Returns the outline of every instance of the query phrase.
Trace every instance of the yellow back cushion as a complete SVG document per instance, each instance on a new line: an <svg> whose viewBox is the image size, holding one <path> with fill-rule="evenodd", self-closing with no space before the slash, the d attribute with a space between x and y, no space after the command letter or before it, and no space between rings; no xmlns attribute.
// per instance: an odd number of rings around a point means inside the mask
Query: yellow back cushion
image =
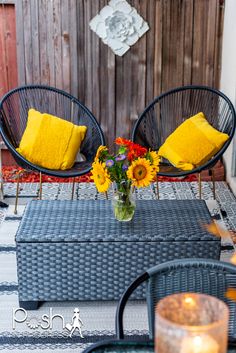
<svg viewBox="0 0 236 353"><path fill-rule="evenodd" d="M174 166L183 170L191 170L203 164L207 161L219 151L229 137L227 134L218 131L209 124L202 112L199 113L183 122L165 141L158 151L159 155L169 160Z"/></svg>
<svg viewBox="0 0 236 353"><path fill-rule="evenodd" d="M87 130L87 126L78 126L52 115L44 113L43 114L31 108L28 113L28 118L27 125L21 140L19 147L17 151L28 160L32 163L48 169L63 170L71 168L75 161L76 155L85 136Z"/></svg>

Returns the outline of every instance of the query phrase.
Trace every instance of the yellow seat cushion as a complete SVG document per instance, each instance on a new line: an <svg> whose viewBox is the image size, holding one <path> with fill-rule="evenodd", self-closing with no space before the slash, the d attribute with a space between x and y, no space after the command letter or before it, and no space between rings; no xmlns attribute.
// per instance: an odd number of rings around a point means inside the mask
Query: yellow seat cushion
<svg viewBox="0 0 236 353"><path fill-rule="evenodd" d="M18 148L17 151L29 161L34 164L48 169L63 170L71 168L75 161L76 155L85 136L87 130L87 126L79 126L72 124L72 123L57 117L46 113L41 113L31 108L28 113L28 118L27 125Z"/></svg>
<svg viewBox="0 0 236 353"><path fill-rule="evenodd" d="M216 154L228 139L228 135L217 130L210 125L202 112L201 112L187 119L169 136L160 148L158 152L160 156L166 158L174 166L183 170L191 170L203 164Z"/></svg>

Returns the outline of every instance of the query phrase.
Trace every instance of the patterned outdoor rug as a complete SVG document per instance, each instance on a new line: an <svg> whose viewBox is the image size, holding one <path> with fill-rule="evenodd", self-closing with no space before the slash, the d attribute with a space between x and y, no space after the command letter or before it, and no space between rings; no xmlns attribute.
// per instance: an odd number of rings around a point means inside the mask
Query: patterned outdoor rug
<svg viewBox="0 0 236 353"><path fill-rule="evenodd" d="M17 311L15 315L16 320L13 320L13 310L18 308L16 265L14 237L27 201L38 195L38 183L32 183L22 184L21 195L17 215L13 215L13 206L16 184L10 183L4 186L5 201L11 205L6 209L0 209L0 332L0 350L15 352L43 351L48 352L81 352L93 342L103 339L115 337L114 319L117 302L73 302L45 303L36 311L28 311L27 319L24 312ZM212 200L211 184L204 182L203 187L203 195L211 212L218 220L221 225L233 231L236 231L236 200L225 182L216 182L217 201ZM146 336L148 328L145 302L130 302L125 315L125 325L128 335L135 337ZM171 183L161 183L160 190L161 199L193 199L198 197L198 187L196 182L188 183L183 182ZM43 199L71 199L71 183L62 184L44 183L43 188ZM70 339L68 330L62 328L62 319L58 317L52 320L52 316L57 314L63 316L66 325L71 323L74 310L77 306L80 310L80 315L84 324L82 331L84 338L80 337L77 329ZM93 183L81 183L76 185L74 199L97 199L104 198L104 195L98 194ZM228 261L234 251L234 246L231 239L226 239L222 245L221 259ZM156 198L153 187L137 191L137 199L152 199ZM42 315L48 315L48 320L52 327L51 329L42 329L40 325L47 326L46 317ZM13 321L16 326L13 330Z"/></svg>

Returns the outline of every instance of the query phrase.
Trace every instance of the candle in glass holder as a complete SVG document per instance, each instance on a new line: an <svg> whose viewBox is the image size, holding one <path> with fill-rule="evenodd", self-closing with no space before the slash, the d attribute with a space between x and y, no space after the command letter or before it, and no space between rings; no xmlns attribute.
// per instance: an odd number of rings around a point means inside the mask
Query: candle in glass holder
<svg viewBox="0 0 236 353"><path fill-rule="evenodd" d="M159 353L227 353L227 348L228 325L229 311L227 305L223 302L216 298L208 295L192 293L181 293L168 296L160 300L156 308L155 323L155 351Z"/></svg>
<svg viewBox="0 0 236 353"><path fill-rule="evenodd" d="M180 353L219 353L219 346L215 339L210 336L205 334L202 335L198 334L200 335L190 336L184 337L181 344Z"/></svg>

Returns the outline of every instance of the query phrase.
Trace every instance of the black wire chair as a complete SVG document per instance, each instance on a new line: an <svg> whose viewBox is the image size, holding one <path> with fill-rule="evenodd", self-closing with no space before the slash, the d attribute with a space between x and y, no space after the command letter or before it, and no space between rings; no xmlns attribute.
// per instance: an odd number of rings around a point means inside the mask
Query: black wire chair
<svg viewBox="0 0 236 353"><path fill-rule="evenodd" d="M26 170L32 170L40 173L40 199L42 194L42 174L63 178L74 178L85 174L89 172L98 147L105 144L104 135L96 119L88 109L73 96L61 90L52 87L37 85L30 85L14 89L7 93L0 101L0 133L7 147L20 167ZM28 111L31 107L43 113L45 112L54 115L78 125L87 125L87 130L85 138L81 145L80 152L85 156L86 160L81 162L75 163L71 169L65 170L54 170L43 168L32 163L26 159L16 151L26 127ZM17 180L17 190L15 211L16 213L19 188L20 177ZM73 181L72 198L74 193L74 183Z"/></svg>
<svg viewBox="0 0 236 353"><path fill-rule="evenodd" d="M116 314L116 333L117 339L124 339L123 315L126 304L131 295L137 287L146 282L146 289L147 287L146 298L148 311L149 329L149 338L154 339L154 320L155 306L158 301L168 295L176 293L190 292L205 293L216 297L222 300L228 305L230 310L229 331L229 342L236 342L236 302L230 300L225 297L226 288L236 288L236 266L228 263L215 260L197 259L183 259L168 262L155 266L145 272L135 280L131 284L125 291L118 304Z"/></svg>
<svg viewBox="0 0 236 353"><path fill-rule="evenodd" d="M203 86L184 86L169 91L155 98L147 108L146 108L137 121L133 129L131 137L133 141L153 150L158 151L160 147L165 141L168 136L184 121L188 118L200 112L203 112L211 125L218 130L228 134L229 138L217 154L208 161L202 165L192 170L188 171L181 170L172 166L166 159L160 166L160 170L157 175L157 195L159 199L158 176L175 177L180 177L192 174L199 173L199 195L201 199L201 172L208 168L212 177L214 198L215 198L215 180L213 167L222 156L229 145L234 135L236 123L236 114L232 103L223 93L215 89Z"/></svg>

